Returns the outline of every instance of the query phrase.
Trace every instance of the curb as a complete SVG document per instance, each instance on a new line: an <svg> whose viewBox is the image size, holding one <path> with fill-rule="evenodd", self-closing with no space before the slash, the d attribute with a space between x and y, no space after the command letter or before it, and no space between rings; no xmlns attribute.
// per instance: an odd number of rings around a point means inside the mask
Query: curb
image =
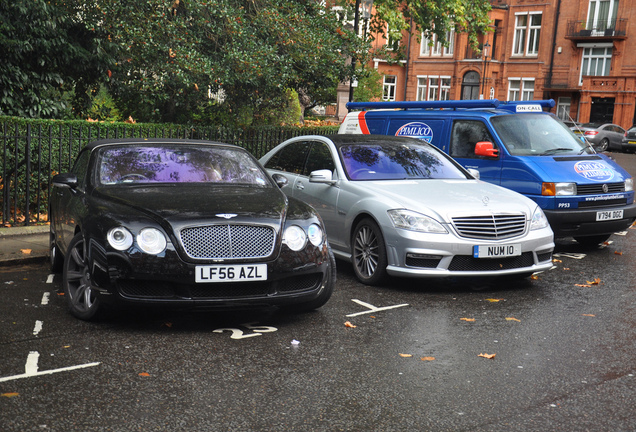
<svg viewBox="0 0 636 432"><path fill-rule="evenodd" d="M0 227L0 239L4 237L11 237L24 235L48 233L50 230L49 225L40 225L36 226L10 227Z"/></svg>

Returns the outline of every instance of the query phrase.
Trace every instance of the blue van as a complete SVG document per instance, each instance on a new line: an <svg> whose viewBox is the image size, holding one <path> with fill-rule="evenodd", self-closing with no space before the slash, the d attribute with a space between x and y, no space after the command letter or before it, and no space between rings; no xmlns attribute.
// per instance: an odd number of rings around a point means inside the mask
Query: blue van
<svg viewBox="0 0 636 432"><path fill-rule="evenodd" d="M397 102L353 102L347 104L349 112L339 129L339 133L360 134L375 134L416 137L428 141L450 155L466 168L477 169L482 180L509 188L531 198L544 210L556 237L572 237L582 244L595 245L607 240L611 234L628 228L636 219L636 205L634 199L633 178L620 166L604 154L597 154L587 142L581 140L555 116L543 109L554 107L554 100L517 102L503 102L492 100Z"/></svg>

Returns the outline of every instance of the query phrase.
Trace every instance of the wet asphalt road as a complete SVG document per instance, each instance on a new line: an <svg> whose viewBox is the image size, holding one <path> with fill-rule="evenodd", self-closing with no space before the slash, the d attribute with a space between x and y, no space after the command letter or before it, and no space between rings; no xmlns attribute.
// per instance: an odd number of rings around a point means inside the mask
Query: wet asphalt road
<svg viewBox="0 0 636 432"><path fill-rule="evenodd" d="M269 311L242 314L120 313L98 323L86 323L72 318L65 309L60 276L50 277L46 264L0 269L0 431L403 431L636 431L636 285L635 281L636 229L630 229L601 248L585 249L570 240L558 241L553 269L521 282L499 281L476 292L463 285L395 279L385 287L367 287L357 283L348 264L339 261L337 290L328 304L316 312L293 315L274 314ZM636 156L616 155L628 170ZM495 354L491 360L479 354Z"/></svg>

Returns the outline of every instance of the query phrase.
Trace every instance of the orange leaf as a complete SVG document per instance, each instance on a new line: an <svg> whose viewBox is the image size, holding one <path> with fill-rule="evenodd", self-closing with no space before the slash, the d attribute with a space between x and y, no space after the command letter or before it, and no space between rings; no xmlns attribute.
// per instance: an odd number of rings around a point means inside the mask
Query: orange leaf
<svg viewBox="0 0 636 432"><path fill-rule="evenodd" d="M143 373L139 373L139 376L148 377L150 376L150 374L146 372L141 372Z"/></svg>
<svg viewBox="0 0 636 432"><path fill-rule="evenodd" d="M344 323L345 327L352 328L356 328L357 326L352 324L350 321L348 321Z"/></svg>
<svg viewBox="0 0 636 432"><path fill-rule="evenodd" d="M513 317L506 317L505 319L508 321L512 321L521 322L520 320Z"/></svg>
<svg viewBox="0 0 636 432"><path fill-rule="evenodd" d="M563 261L558 259L556 259L551 260L555 263L560 263Z"/></svg>
<svg viewBox="0 0 636 432"><path fill-rule="evenodd" d="M579 284L575 284L575 286L580 287L591 287L591 285Z"/></svg>
<svg viewBox="0 0 636 432"><path fill-rule="evenodd" d="M19 393L15 392L10 392L6 393L0 394L0 397L5 397L9 398L19 396Z"/></svg>
<svg viewBox="0 0 636 432"><path fill-rule="evenodd" d="M21 249L21 251L23 254L27 254L27 255L31 253L33 251L30 249Z"/></svg>
<svg viewBox="0 0 636 432"><path fill-rule="evenodd" d="M504 299L500 299L488 298L490 299L486 299L486 301L491 302L498 302Z"/></svg>
<svg viewBox="0 0 636 432"><path fill-rule="evenodd" d="M477 356L489 359L494 359L496 355L497 354L492 354L482 353Z"/></svg>
<svg viewBox="0 0 636 432"><path fill-rule="evenodd" d="M615 251L614 254L619 255L623 255L623 252Z"/></svg>
<svg viewBox="0 0 636 432"><path fill-rule="evenodd" d="M435 359L435 357L428 356L426 357L421 357L421 360L424 361L434 361Z"/></svg>
<svg viewBox="0 0 636 432"><path fill-rule="evenodd" d="M534 274L533 273L530 277L531 280L538 280L538 275Z"/></svg>
<svg viewBox="0 0 636 432"><path fill-rule="evenodd" d="M413 356L412 354L405 354L401 353L398 355L402 356L400 357L409 358Z"/></svg>
<svg viewBox="0 0 636 432"><path fill-rule="evenodd" d="M583 316L590 317L594 317L597 315L591 314L582 314Z"/></svg>
<svg viewBox="0 0 636 432"><path fill-rule="evenodd" d="M592 285L599 285L601 281L601 279L600 278L596 278L592 281L587 281L586 280L587 284Z"/></svg>
<svg viewBox="0 0 636 432"><path fill-rule="evenodd" d="M475 322L475 319L473 318L461 318L459 319L465 321L470 322Z"/></svg>

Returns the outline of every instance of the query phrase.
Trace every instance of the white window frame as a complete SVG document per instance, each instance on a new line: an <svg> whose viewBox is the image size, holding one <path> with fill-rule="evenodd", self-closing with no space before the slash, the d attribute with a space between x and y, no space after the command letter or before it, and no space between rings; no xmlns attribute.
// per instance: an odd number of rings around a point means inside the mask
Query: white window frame
<svg viewBox="0 0 636 432"><path fill-rule="evenodd" d="M530 56L534 57L539 55L538 54L540 39L542 18L542 12L538 11L532 11L528 12L515 13L515 27L513 41L512 56ZM533 23L538 16L541 22L538 24ZM525 23L520 24L520 19L525 17Z"/></svg>
<svg viewBox="0 0 636 432"><path fill-rule="evenodd" d="M393 46L395 45L399 47L400 45L401 39L396 41L396 44L392 43L392 39L390 36L389 30L389 26L387 23L386 30L386 49L389 51L393 51Z"/></svg>
<svg viewBox="0 0 636 432"><path fill-rule="evenodd" d="M440 76L436 75L432 76L422 75L418 75L417 78L418 79L417 88L416 100L421 101L427 101L450 100L451 76Z"/></svg>
<svg viewBox="0 0 636 432"><path fill-rule="evenodd" d="M619 0L589 0L587 19L588 30L594 30L594 34L599 34L604 32L604 30L608 28L617 17L617 12L619 4ZM601 3L609 3L607 17L599 17L599 13L601 10Z"/></svg>
<svg viewBox="0 0 636 432"><path fill-rule="evenodd" d="M454 55L454 43L455 33L454 28L446 32L446 38L450 44L445 48L441 43L437 41L437 35L432 35L432 39L426 37L422 31L421 37L420 52L420 56L425 57L429 56L434 57L446 56L449 57ZM432 41L433 41L432 45L428 44Z"/></svg>
<svg viewBox="0 0 636 432"><path fill-rule="evenodd" d="M613 43L591 44L586 44L584 43L577 46L583 48L581 63L579 82L579 85L582 85L583 76L587 75L596 76L609 76L611 71L611 64L613 53ZM600 66L602 73L598 74L599 66Z"/></svg>
<svg viewBox="0 0 636 432"><path fill-rule="evenodd" d="M508 80L508 101L523 101L534 100L535 82L535 78L531 78L510 77Z"/></svg>
<svg viewBox="0 0 636 432"><path fill-rule="evenodd" d="M397 76L393 75L384 75L383 80L383 95L382 97L383 101L395 101L396 96L397 80ZM387 77L393 78L393 82L387 82Z"/></svg>
<svg viewBox="0 0 636 432"><path fill-rule="evenodd" d="M419 76L418 74L417 79L417 88L416 99L417 101L421 101L426 100L427 90L427 76Z"/></svg>
<svg viewBox="0 0 636 432"><path fill-rule="evenodd" d="M557 103L557 109L556 111L557 117L564 121L570 121L571 119L570 115L569 115L571 107L571 103L572 97L559 97Z"/></svg>

